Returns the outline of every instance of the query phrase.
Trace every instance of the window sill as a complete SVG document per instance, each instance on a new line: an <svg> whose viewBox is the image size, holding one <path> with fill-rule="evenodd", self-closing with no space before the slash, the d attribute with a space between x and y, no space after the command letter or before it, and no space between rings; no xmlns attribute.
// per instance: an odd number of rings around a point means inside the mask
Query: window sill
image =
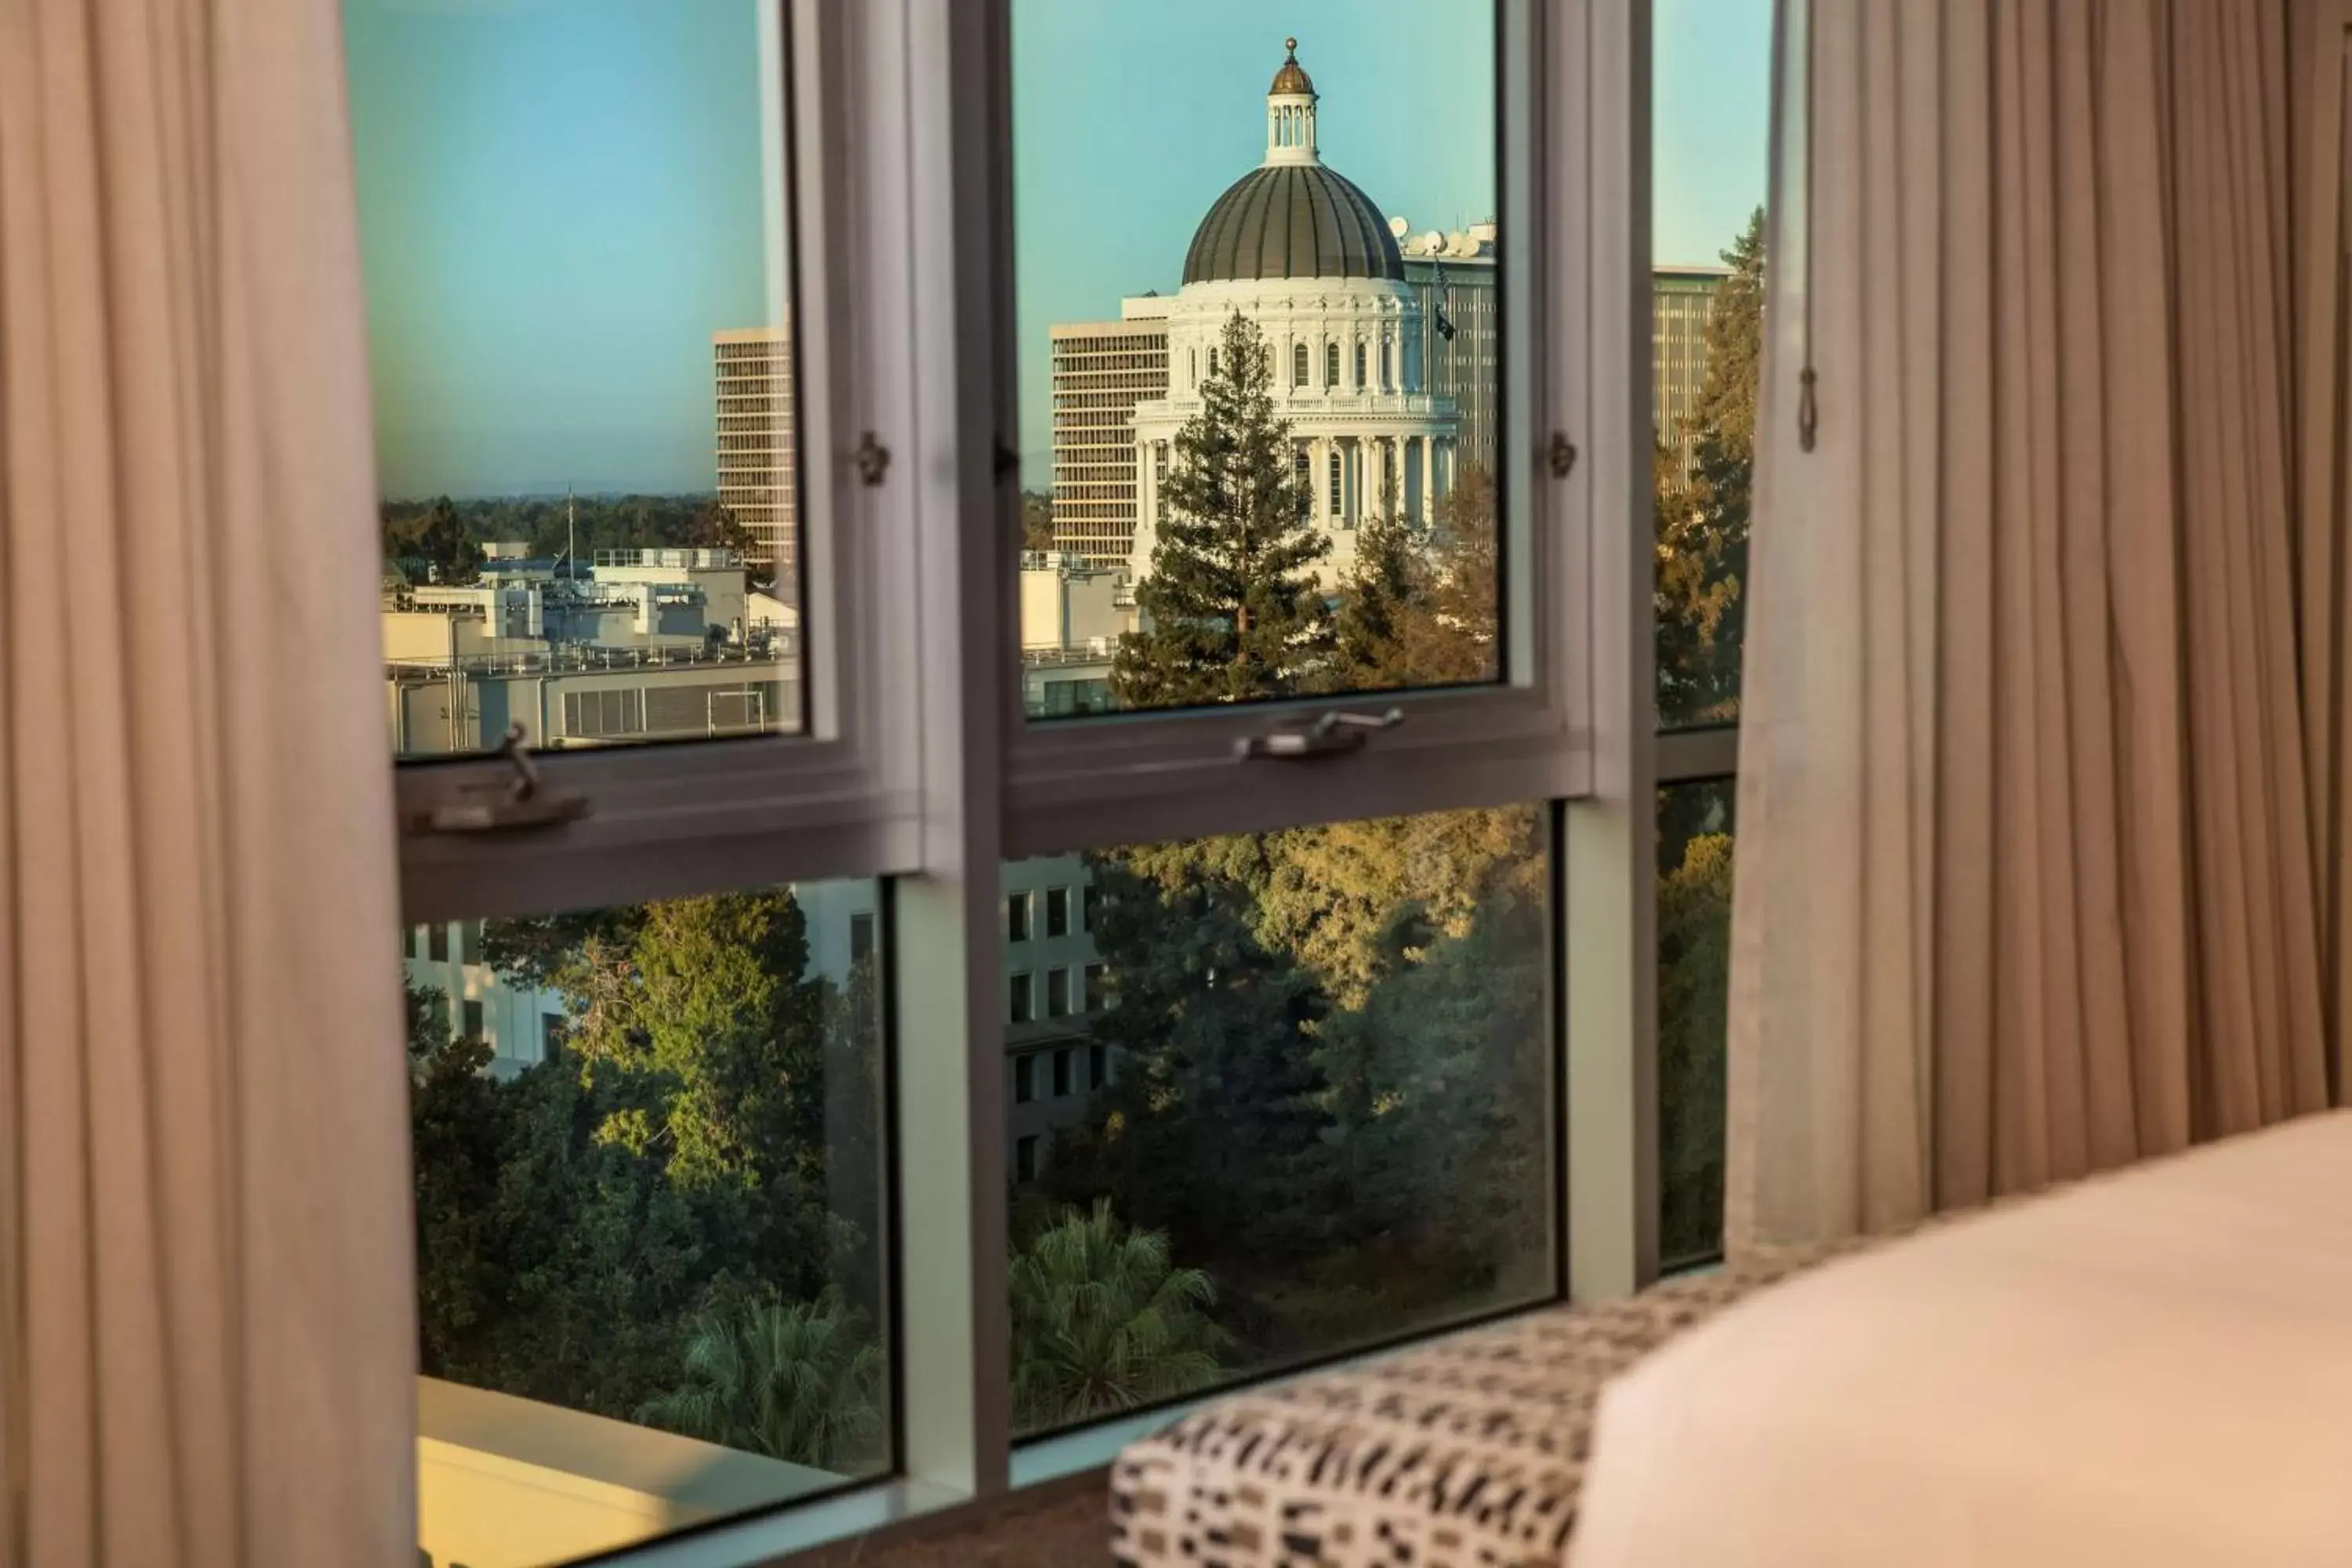
<svg viewBox="0 0 2352 1568"><path fill-rule="evenodd" d="M1015 1445L1011 1457L1011 1488L985 1498L899 1478L735 1522L710 1525L689 1534L594 1558L600 1568L781 1568L796 1555L866 1535L882 1541L909 1540L981 1523L997 1512L1034 1508L1055 1490L1108 1483L1108 1469L1124 1447L1222 1399L1373 1365L1390 1357L1425 1349L1454 1335L1481 1331L1528 1313L1557 1310L1562 1302L1550 1298L1444 1330L1287 1373L1242 1382L1203 1395Z"/></svg>

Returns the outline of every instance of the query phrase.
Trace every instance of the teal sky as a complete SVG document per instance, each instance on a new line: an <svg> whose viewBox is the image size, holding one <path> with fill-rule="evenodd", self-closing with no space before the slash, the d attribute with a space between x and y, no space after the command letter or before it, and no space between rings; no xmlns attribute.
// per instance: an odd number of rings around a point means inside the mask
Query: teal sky
<svg viewBox="0 0 2352 1568"><path fill-rule="evenodd" d="M712 477L710 332L764 320L756 0L345 0L383 487L389 496L709 489ZM1476 0L1013 0L1015 216L1024 481L1042 483L1048 433L1047 326L1115 316L1122 295L1175 288L1193 226L1217 195L1263 157L1263 95L1290 34L1318 87L1325 159L1417 229L1451 227L1495 214L1493 17ZM1769 0L1657 0L1656 255L1678 261L1713 258L1763 195Z"/></svg>

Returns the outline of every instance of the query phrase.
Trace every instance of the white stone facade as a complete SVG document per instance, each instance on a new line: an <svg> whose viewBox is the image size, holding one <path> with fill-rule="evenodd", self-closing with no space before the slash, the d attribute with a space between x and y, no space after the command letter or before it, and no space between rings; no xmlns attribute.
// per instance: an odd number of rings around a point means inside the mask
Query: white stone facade
<svg viewBox="0 0 2352 1568"><path fill-rule="evenodd" d="M1181 427L1202 411L1202 384L1212 375L1226 324L1236 311L1253 322L1267 342L1275 416L1289 427L1296 470L1311 493L1311 516L1333 543L1319 574L1326 588L1337 586L1353 564L1360 531L1370 519L1390 514L1425 524L1454 479L1459 422L1454 402L1425 392L1422 292L1407 280L1391 245L1388 276L1216 277L1187 281L1173 298L1150 301L1166 321L1166 395L1134 405L1136 521L1129 570L1137 581L1149 574L1165 511L1163 491ZM1292 57L1267 99L1266 168L1320 168L1315 93L1296 62Z"/></svg>

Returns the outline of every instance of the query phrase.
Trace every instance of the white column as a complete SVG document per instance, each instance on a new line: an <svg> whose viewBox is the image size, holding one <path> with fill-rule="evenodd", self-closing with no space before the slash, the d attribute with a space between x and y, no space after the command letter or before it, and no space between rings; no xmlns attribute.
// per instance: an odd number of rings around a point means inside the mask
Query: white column
<svg viewBox="0 0 2352 1568"><path fill-rule="evenodd" d="M1433 521L1437 496L1436 467L1438 442L1434 436L1426 436L1422 438L1423 453L1423 490L1422 515L1424 521Z"/></svg>

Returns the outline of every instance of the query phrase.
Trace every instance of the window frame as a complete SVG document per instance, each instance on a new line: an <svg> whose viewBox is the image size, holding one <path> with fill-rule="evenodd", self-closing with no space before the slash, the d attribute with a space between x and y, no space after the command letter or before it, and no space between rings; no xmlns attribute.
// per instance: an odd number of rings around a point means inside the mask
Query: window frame
<svg viewBox="0 0 2352 1568"><path fill-rule="evenodd" d="M1655 1275L1654 721L1648 355L1632 353L1648 329L1648 0L1497 0L1498 148L1506 277L1502 451L1505 679L1493 685L1029 724L1015 674L1017 556L1003 545L1019 495L1006 459L1014 395L1008 0L771 0L790 17L801 426L803 543L808 734L547 755L544 776L591 797L594 815L562 828L515 837L402 835L404 920L483 919L841 877L884 878L890 1127L889 1348L893 1463L890 1478L649 1541L609 1559L640 1564L743 1562L990 1497L1106 1459L1111 1427L1016 1444L1011 1426L1005 1183L1024 1144L1011 1131L1004 866L1038 854L1380 816L1556 802L1553 1026L1563 1040L1553 1193L1560 1294L1594 1300ZM1404 710L1409 721L1357 753L1309 765L1234 763L1235 742L1332 707ZM476 760L404 763L397 771L401 820L504 764ZM880 484L856 483L851 453L867 431L892 454ZM1555 431L1579 450L1564 479L1545 463ZM1383 384L1399 369L1382 335Z"/></svg>
<svg viewBox="0 0 2352 1568"><path fill-rule="evenodd" d="M405 918L507 917L545 909L641 901L704 889L914 870L922 859L917 724L904 704L886 700L909 684L915 659L892 625L916 552L915 510L906 486L858 484L853 457L861 432L909 428L908 325L886 304L909 286L904 88L875 56L879 39L905 30L894 7L839 7L814 0L763 0L762 16L781 19L772 62L784 111L764 133L783 135L797 399L794 414L803 614L803 732L531 753L547 786L584 795L591 812L579 821L521 834L450 834L419 830L418 820L461 791L505 783L512 770L495 757L394 759Z"/></svg>
<svg viewBox="0 0 2352 1568"><path fill-rule="evenodd" d="M991 658L1006 773L1003 816L1007 850L1016 858L1110 843L1267 829L1316 821L1587 796L1596 788L1595 627L1565 612L1593 598L1598 496L1617 476L1601 447L1624 414L1595 404L1591 356L1609 291L1626 279L1602 276L1587 218L1599 174L1580 117L1553 118L1569 134L1539 146L1538 53L1581 54L1585 12L1646 10L1646 0L1588 0L1561 16L1533 0L1496 0L1498 203L1503 277L1498 525L1509 566L1500 585L1504 678L1494 684L1287 699L1219 708L1026 720L1010 653ZM965 132L996 153L982 186L1008 215L1014 200L1010 150L1009 0L981 0L979 57L965 63ZM1018 314L1008 220L989 269L991 321L978 330L995 394L991 407L972 415L972 438L1018 447ZM1405 721L1353 753L1305 765L1233 761L1243 741L1333 710L1402 712ZM1015 524L1019 492L1009 473L989 505L975 495L966 528L1000 537ZM999 614L1017 619L1017 563L997 563ZM1556 478L1543 459L1555 430L1580 450L1567 476ZM1613 296L1638 299L1647 331L1646 258L1642 288Z"/></svg>

